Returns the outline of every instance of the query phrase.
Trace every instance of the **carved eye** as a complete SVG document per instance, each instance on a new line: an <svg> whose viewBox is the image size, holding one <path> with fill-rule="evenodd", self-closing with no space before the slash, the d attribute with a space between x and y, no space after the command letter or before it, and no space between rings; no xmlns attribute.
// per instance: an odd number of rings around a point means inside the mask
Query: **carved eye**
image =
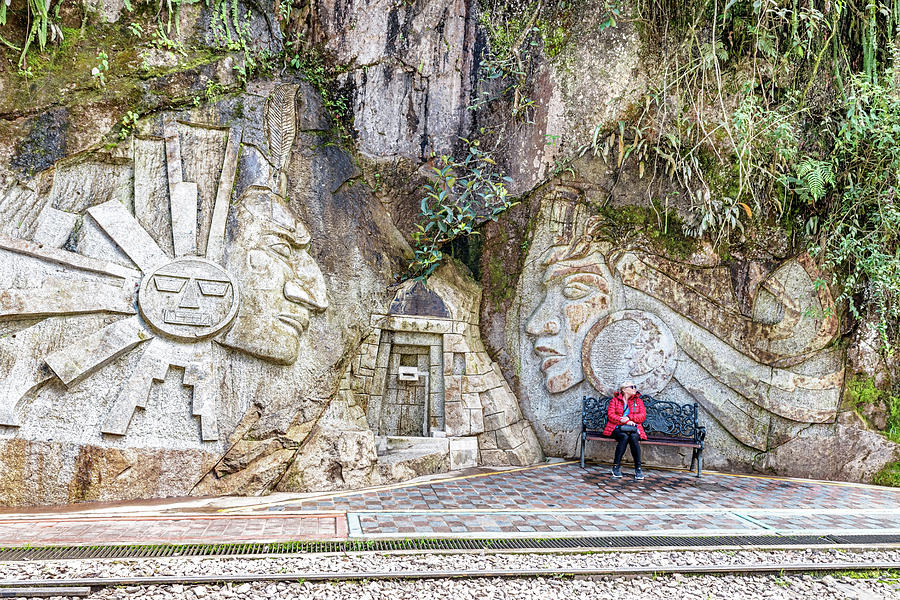
<svg viewBox="0 0 900 600"><path fill-rule="evenodd" d="M585 297L592 292L592 287L583 283L575 281L567 283L563 289L563 296L572 300L577 300Z"/></svg>
<svg viewBox="0 0 900 600"><path fill-rule="evenodd" d="M277 254L285 258L286 259L290 259L292 255L292 250L289 244L282 242L278 242L276 243L270 244L270 248Z"/></svg>
<svg viewBox="0 0 900 600"><path fill-rule="evenodd" d="M214 296L221 297L226 295L230 283L222 281L204 280L198 280L197 279L201 292L205 296Z"/></svg>
<svg viewBox="0 0 900 600"><path fill-rule="evenodd" d="M180 292L182 288L187 280L180 277L169 276L158 274L154 276L154 282L158 291L164 292L175 293Z"/></svg>
<svg viewBox="0 0 900 600"><path fill-rule="evenodd" d="M257 273L265 273L274 259L266 252L260 249L252 249L248 254L248 264L252 272Z"/></svg>

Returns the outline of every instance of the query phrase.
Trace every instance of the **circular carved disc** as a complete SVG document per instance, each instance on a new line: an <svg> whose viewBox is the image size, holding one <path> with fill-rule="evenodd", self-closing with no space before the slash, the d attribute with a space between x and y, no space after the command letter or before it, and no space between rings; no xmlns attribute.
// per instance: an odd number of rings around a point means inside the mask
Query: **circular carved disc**
<svg viewBox="0 0 900 600"><path fill-rule="evenodd" d="M138 303L141 314L152 328L165 335L187 341L198 340L217 334L228 326L237 314L239 302L239 294L232 278L222 267L205 259L194 257L186 257L177 259L157 269L143 280L138 294Z"/></svg>
<svg viewBox="0 0 900 600"><path fill-rule="evenodd" d="M673 335L663 321L651 313L637 310L624 310L613 313L593 326L586 336L582 352L583 367L586 378L597 391L605 395L613 395L623 380L633 380L641 393L654 394L663 389L671 379L676 367L677 348Z"/></svg>

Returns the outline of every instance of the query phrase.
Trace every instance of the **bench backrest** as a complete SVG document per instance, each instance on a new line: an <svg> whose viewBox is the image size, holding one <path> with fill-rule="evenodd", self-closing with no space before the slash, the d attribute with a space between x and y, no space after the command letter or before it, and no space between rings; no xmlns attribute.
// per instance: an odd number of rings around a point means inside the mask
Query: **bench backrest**
<svg viewBox="0 0 900 600"><path fill-rule="evenodd" d="M647 411L647 416L643 424L645 432L667 436L697 439L702 437L701 431L705 430L697 423L698 407L697 403L684 405L669 401L658 400L650 396L641 396ZM611 397L603 397L599 398L584 396L582 407L582 422L583 430L592 431L602 431L607 423L607 411Z"/></svg>

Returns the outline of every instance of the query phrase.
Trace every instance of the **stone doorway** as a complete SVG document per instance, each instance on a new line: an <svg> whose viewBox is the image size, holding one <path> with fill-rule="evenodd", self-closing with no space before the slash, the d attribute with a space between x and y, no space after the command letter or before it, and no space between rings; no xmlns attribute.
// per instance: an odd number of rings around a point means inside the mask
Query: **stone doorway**
<svg viewBox="0 0 900 600"><path fill-rule="evenodd" d="M377 436L430 437L444 430L444 384L442 338L439 334L399 331L383 331L378 344L373 391L379 392L370 396L367 411L367 420Z"/></svg>
<svg viewBox="0 0 900 600"><path fill-rule="evenodd" d="M428 346L395 345L391 349L391 355L389 360L388 377L380 418L378 430L385 436L429 436L428 417L428 405L430 382L430 351ZM401 377L401 370L405 371L406 378ZM415 373L415 379L410 379L411 373Z"/></svg>

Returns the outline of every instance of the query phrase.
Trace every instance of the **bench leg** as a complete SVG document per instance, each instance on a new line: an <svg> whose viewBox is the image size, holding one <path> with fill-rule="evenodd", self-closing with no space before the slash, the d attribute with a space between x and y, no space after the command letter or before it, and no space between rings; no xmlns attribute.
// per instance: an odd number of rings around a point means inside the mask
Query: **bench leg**
<svg viewBox="0 0 900 600"><path fill-rule="evenodd" d="M694 470L694 466L697 459L697 451L698 451L695 447L692 451L691 463L690 464L689 471L693 471Z"/></svg>
<svg viewBox="0 0 900 600"><path fill-rule="evenodd" d="M701 449L698 453L697 468L697 477L699 478L701 477L702 467L702 451Z"/></svg>
<svg viewBox="0 0 900 600"><path fill-rule="evenodd" d="M585 467L585 450L586 438L585 434L582 434L581 439L580 463L581 468L584 469Z"/></svg>

